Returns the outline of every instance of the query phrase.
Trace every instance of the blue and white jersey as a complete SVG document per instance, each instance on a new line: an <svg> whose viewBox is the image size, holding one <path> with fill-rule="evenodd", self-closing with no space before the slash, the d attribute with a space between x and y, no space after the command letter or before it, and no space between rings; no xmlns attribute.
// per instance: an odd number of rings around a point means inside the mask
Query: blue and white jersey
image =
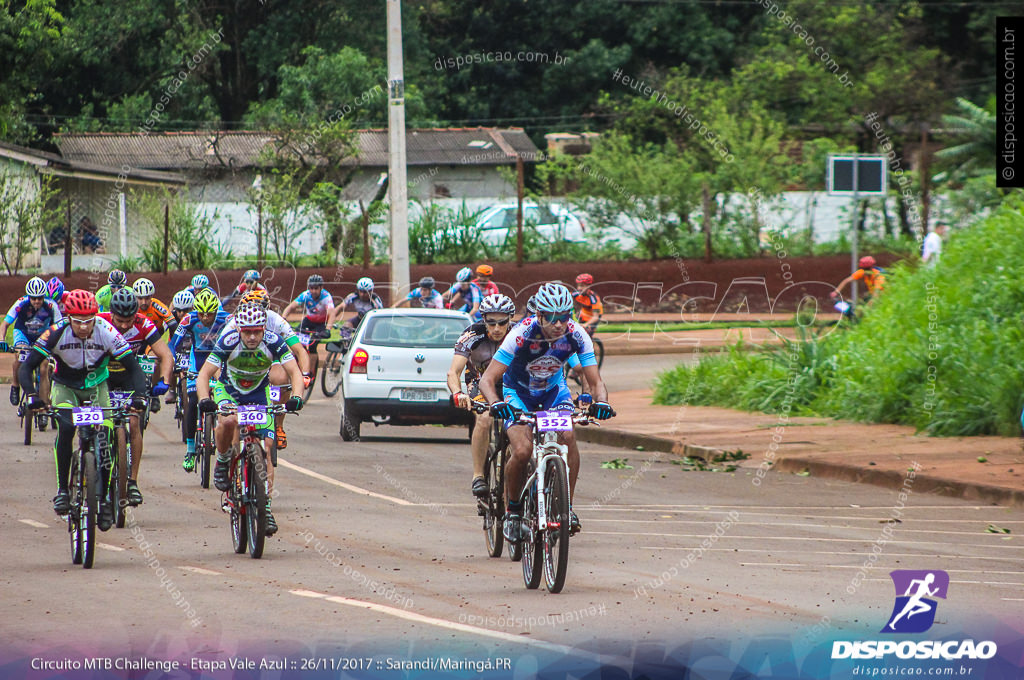
<svg viewBox="0 0 1024 680"><path fill-rule="evenodd" d="M208 327L201 323L198 312L194 311L183 317L168 344L172 354L176 353L179 343L187 336L191 336L191 370L198 371L203 365L206 359L215 346L218 339L231 317L227 312L222 309L217 311L213 324Z"/></svg>
<svg viewBox="0 0 1024 680"><path fill-rule="evenodd" d="M474 305L478 305L483 301L483 296L479 287L475 284L470 282L466 283L457 282L445 293L449 296L449 300L453 300L455 295L460 295L462 303L457 307L452 306L451 308L468 313L472 310ZM474 320L480 321L480 316L478 312ZM469 286L465 288L462 286Z"/></svg>
<svg viewBox="0 0 1024 680"><path fill-rule="evenodd" d="M503 386L537 396L564 383L562 368L574 354L578 355L581 366L585 367L597 365L592 342L588 333L572 321L568 323L565 335L550 342L543 335L539 322L534 318L512 327L493 358L508 367L503 376Z"/></svg>
<svg viewBox="0 0 1024 680"><path fill-rule="evenodd" d="M333 298L326 290L321 289L320 295L315 299L309 290L303 291L293 302L304 307L304 317L314 323L325 323L328 317L328 313L335 308Z"/></svg>
<svg viewBox="0 0 1024 680"><path fill-rule="evenodd" d="M23 332L30 342L34 342L43 332L46 328L61 321L62 315L59 306L53 301L44 297L42 306L37 310L33 309L29 296L23 296L14 303L5 316L5 320L9 325L13 324L14 329Z"/></svg>
<svg viewBox="0 0 1024 680"><path fill-rule="evenodd" d="M424 296L420 288L416 288L408 294L406 299L411 302L414 301L418 302L421 307L443 309L443 301L441 293L434 289L430 289L430 295Z"/></svg>

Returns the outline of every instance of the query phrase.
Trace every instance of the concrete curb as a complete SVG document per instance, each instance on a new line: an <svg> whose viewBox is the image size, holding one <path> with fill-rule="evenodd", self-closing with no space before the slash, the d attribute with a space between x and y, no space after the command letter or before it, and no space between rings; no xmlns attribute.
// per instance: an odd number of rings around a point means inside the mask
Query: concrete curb
<svg viewBox="0 0 1024 680"><path fill-rule="evenodd" d="M796 455L791 457L781 455L776 461L772 469L778 472L793 473L809 471L812 476L851 482L871 484L895 490L903 488L906 478L905 472L900 471L858 467L854 465L817 460ZM640 446L645 451L661 452L701 459L708 463L720 455L731 452L723 449L683 443L664 437L646 435L618 430L580 427L576 431L576 437L580 441L633 450ZM914 477L913 490L982 503L1024 507L1024 491L1005 487L967 482L930 476L920 472Z"/></svg>

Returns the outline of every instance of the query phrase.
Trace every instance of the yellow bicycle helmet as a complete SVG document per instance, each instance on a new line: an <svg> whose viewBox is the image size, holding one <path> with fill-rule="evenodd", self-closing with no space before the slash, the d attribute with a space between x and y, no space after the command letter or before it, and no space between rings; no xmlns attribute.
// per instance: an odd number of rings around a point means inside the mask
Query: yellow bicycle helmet
<svg viewBox="0 0 1024 680"><path fill-rule="evenodd" d="M198 292L195 297L194 304L194 309L199 313L212 313L217 312L220 308L220 301L216 294L211 289L207 288Z"/></svg>

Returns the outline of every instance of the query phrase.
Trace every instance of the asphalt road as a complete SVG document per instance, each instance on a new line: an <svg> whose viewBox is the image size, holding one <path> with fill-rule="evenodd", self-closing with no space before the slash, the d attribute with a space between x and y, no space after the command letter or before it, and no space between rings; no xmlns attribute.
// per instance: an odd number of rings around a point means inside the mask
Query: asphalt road
<svg viewBox="0 0 1024 680"><path fill-rule="evenodd" d="M756 487L752 464L733 473L687 472L671 456L585 445L576 506L584 531L572 540L567 585L559 596L523 588L520 566L506 558L489 559L469 490L469 451L462 428L364 428L364 441L344 444L338 434L338 409L320 395L296 418L289 417L289 446L281 455L274 509L280 528L259 561L232 552L227 515L221 511L218 491L200 489L197 477L180 470L183 448L168 406L152 418L140 483L146 502L132 514L133 527L103 533L93 570L71 565L66 528L50 510L55 476L48 432L24 448L12 408L0 408L6 487L0 510L0 637L9 654L96 652L217 660L241 652L261 654L333 649L414 657L432 653L483 655L580 654L611 660L627 657L647 645L736 637L736 630L777 631L809 645L835 635L880 630L893 605L892 569L944 569L953 581L938 622L958 628L979 617L1013 622L1024 600L1024 512L914 493L911 485L902 511L895 492L871 486L771 473ZM659 363L648 357L617 357L607 373L614 389L640 379ZM626 457L632 469L601 469L601 462ZM867 562L874 544L885 537L877 562ZM898 513L900 521L886 538L884 522ZM1011 529L1010 535L986 533L989 524ZM856 574L868 563L862 584Z"/></svg>

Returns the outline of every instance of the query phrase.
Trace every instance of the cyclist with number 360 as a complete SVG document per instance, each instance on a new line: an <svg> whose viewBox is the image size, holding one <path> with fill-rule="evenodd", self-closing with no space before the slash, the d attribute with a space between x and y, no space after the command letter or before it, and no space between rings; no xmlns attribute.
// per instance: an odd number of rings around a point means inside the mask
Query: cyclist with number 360
<svg viewBox="0 0 1024 680"><path fill-rule="evenodd" d="M508 333L480 380L480 391L491 404L492 415L505 421L510 447L510 457L506 467L506 492L509 500L504 528L505 539L516 544L523 538L520 499L533 444L530 426L513 422L516 410L536 412L543 410L573 411L572 398L563 376L562 367L574 353L578 355L587 383L594 392L589 414L596 419L602 420L612 417L613 411L607 401L607 390L600 376L589 335L572 321L573 297L568 288L559 284L548 283L542 286L535 297L536 316L517 325ZM570 507L579 470L579 452L573 431L560 433L559 438L568 448ZM574 511L570 510L570 524L572 533L580 531L580 522Z"/></svg>
<svg viewBox="0 0 1024 680"><path fill-rule="evenodd" d="M97 317L98 305L94 293L78 289L67 292L64 299L67 318L45 330L35 344L28 360L21 366L19 376L23 385L29 385L32 372L44 361L52 357L56 364L51 402L59 406L76 406L87 400L94 406L109 407L108 376L107 364L112 359L117 359L127 374L127 382L135 393L130 407L137 412L145 409L146 377L129 344L108 321ZM54 511L62 515L70 512L69 476L73 444L76 428L68 411L61 411L55 447L58 485L58 492L53 501ZM101 531L107 531L113 523L113 508L103 502L97 523ZM49 404L36 394L26 394L30 398L29 409L34 410L46 408ZM101 474L102 486L100 498L106 498L107 478Z"/></svg>

